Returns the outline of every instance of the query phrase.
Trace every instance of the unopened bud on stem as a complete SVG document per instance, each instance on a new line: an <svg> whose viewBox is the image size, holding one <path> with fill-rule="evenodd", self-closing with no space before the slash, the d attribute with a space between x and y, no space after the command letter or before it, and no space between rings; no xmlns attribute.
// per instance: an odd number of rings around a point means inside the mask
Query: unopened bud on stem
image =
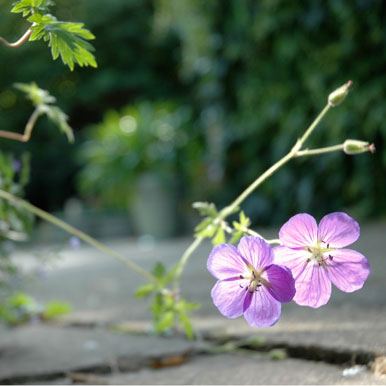
<svg viewBox="0 0 386 386"><path fill-rule="evenodd" d="M359 154L365 152L369 152L373 153L375 152L375 148L374 144L369 144L368 142L357 140L353 140L349 139L344 142L343 146L343 150L346 154L350 155Z"/></svg>
<svg viewBox="0 0 386 386"><path fill-rule="evenodd" d="M328 103L332 106L334 107L340 104L344 100L348 93L349 89L352 85L352 81L350 80L344 85L337 89L329 95L328 99Z"/></svg>

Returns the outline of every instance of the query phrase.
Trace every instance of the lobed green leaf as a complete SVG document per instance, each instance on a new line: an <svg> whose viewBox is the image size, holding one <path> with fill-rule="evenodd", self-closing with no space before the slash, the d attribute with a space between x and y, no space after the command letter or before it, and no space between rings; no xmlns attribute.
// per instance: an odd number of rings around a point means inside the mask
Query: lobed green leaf
<svg viewBox="0 0 386 386"><path fill-rule="evenodd" d="M48 42L54 60L60 56L64 64L68 65L72 72L74 65L97 67L97 63L93 54L94 48L88 41L96 38L89 30L85 29L83 23L66 22L58 21L54 16L50 15L34 14L27 19L33 24L31 28L32 32L29 40L33 41L42 39Z"/></svg>

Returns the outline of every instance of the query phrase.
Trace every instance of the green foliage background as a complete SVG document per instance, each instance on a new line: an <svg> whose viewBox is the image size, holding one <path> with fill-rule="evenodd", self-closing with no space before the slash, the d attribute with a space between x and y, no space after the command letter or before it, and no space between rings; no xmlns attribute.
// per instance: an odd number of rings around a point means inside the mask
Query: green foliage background
<svg viewBox="0 0 386 386"><path fill-rule="evenodd" d="M332 110L310 140L309 147L332 145L350 138L375 142L377 153L350 157L339 153L308 159L295 160L262 186L242 207L250 218L257 224L278 224L297 212L306 211L318 217L335 210L345 210L357 218L384 217L386 212L386 190L385 177L386 153L383 149L386 133L385 113L386 63L385 28L386 0L323 1L313 0L292 2L281 0L212 0L152 0L59 0L55 14L62 20L81 21L97 37L94 42L99 69L76 68L72 73L58 61L52 62L48 48L41 42L27 44L14 51L0 46L0 128L21 131L32 109L11 87L12 83L36 81L40 87L47 89L57 97L57 102L70 117L70 125L78 132L76 146L69 145L48 122L40 121L29 144L23 146L1 139L1 148L19 152L27 148L32 152L31 181L26 193L33 202L46 209L58 209L67 197L76 194L74 176L81 167L76 155L85 126L100 121L106 110L145 100L156 102L172 100L192 107L195 118L192 128L196 138L190 144L201 159L201 167L189 177L193 185L186 196L187 201L215 201L218 208L231 200L257 176L285 153L325 104L328 93L352 78L354 85L344 104ZM10 1L0 0L0 34L10 40L16 40L26 29L25 23L18 15L9 15Z"/></svg>

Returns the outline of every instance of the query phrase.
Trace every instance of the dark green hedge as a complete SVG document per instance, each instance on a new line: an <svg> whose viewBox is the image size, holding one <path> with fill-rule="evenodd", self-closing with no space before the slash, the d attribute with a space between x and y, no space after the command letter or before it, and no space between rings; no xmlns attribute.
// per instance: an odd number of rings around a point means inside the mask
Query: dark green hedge
<svg viewBox="0 0 386 386"><path fill-rule="evenodd" d="M351 78L355 84L344 104L331 111L309 142L309 147L337 144L347 138L363 139L375 143L378 152L354 157L336 154L294 161L261 187L245 204L245 208L256 223L279 223L298 211L307 211L317 217L334 210L346 210L359 218L384 216L386 212L385 153L383 149L386 134L385 113L386 68L385 23L386 1L366 0L347 1L331 0L286 1L282 0L180 0L176 2L161 0L59 0L56 15L63 19L85 22L97 38L94 42L99 69L77 69L71 73L59 62L52 62L49 51L41 42L33 43L12 51L0 46L0 127L16 130L23 126L31 109L9 88L13 82L28 82L33 80L57 96L58 102L71 116L70 122L78 133L89 123L98 122L107 108L117 108L141 100L159 101L172 99L191 105L196 113L196 129L201 131L201 141L192 143L200 153L205 142L206 156L201 160L206 167L195 173L194 187L188 199L205 200L212 199L220 206L232 199L258 175L285 153L325 104L328 93ZM32 201L48 209L57 209L68 196L76 193L72 178L80 167L76 160L76 147L71 147L46 122L41 122L29 145L16 145L1 141L2 149L27 147L34 153L32 182L27 193ZM24 32L25 26L18 15L9 15L10 1L0 0L0 34L12 40Z"/></svg>

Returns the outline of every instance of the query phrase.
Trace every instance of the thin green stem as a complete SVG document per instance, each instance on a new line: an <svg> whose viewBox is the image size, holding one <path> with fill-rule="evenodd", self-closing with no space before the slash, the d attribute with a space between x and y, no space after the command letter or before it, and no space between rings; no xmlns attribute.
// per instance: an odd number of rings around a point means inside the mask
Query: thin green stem
<svg viewBox="0 0 386 386"><path fill-rule="evenodd" d="M144 277L152 282L156 282L155 277L134 263L119 254L105 245L83 232L50 214L38 208L26 201L5 191L0 190L0 197L6 200L19 205L30 212L43 219L51 223L82 240L105 253L113 257Z"/></svg>
<svg viewBox="0 0 386 386"><path fill-rule="evenodd" d="M202 237L196 237L192 243L190 245L185 251L177 265L176 271L174 277L174 285L176 292L178 289L178 285L183 269L187 262L190 257L203 241L206 238Z"/></svg>
<svg viewBox="0 0 386 386"><path fill-rule="evenodd" d="M341 151L344 149L344 144L338 144L340 145L336 145L323 148L313 149L306 149L302 151L298 151L294 157L310 156L328 153L330 152Z"/></svg>
<svg viewBox="0 0 386 386"><path fill-rule="evenodd" d="M299 150L311 134L315 128L320 122L332 106L329 104L328 103L325 107L317 117L312 123L302 136L299 141Z"/></svg>
<svg viewBox="0 0 386 386"><path fill-rule="evenodd" d="M324 108L293 147L288 154L274 164L261 175L250 185L228 206L223 209L213 221L217 223L223 220L232 213L233 213L235 208L239 206L252 192L279 169L292 159L296 157L304 143L312 133L313 131L327 113L332 106L328 103ZM185 251L177 265L177 268L175 276L175 287L177 290L179 281L185 265L190 257L202 242L204 238L198 236ZM269 240L275 243L280 240Z"/></svg>
<svg viewBox="0 0 386 386"><path fill-rule="evenodd" d="M267 242L267 243L272 244L282 244L280 240L278 239L266 239L258 233L254 231L251 229L242 227L241 229L246 233L252 236L258 237L261 238Z"/></svg>

